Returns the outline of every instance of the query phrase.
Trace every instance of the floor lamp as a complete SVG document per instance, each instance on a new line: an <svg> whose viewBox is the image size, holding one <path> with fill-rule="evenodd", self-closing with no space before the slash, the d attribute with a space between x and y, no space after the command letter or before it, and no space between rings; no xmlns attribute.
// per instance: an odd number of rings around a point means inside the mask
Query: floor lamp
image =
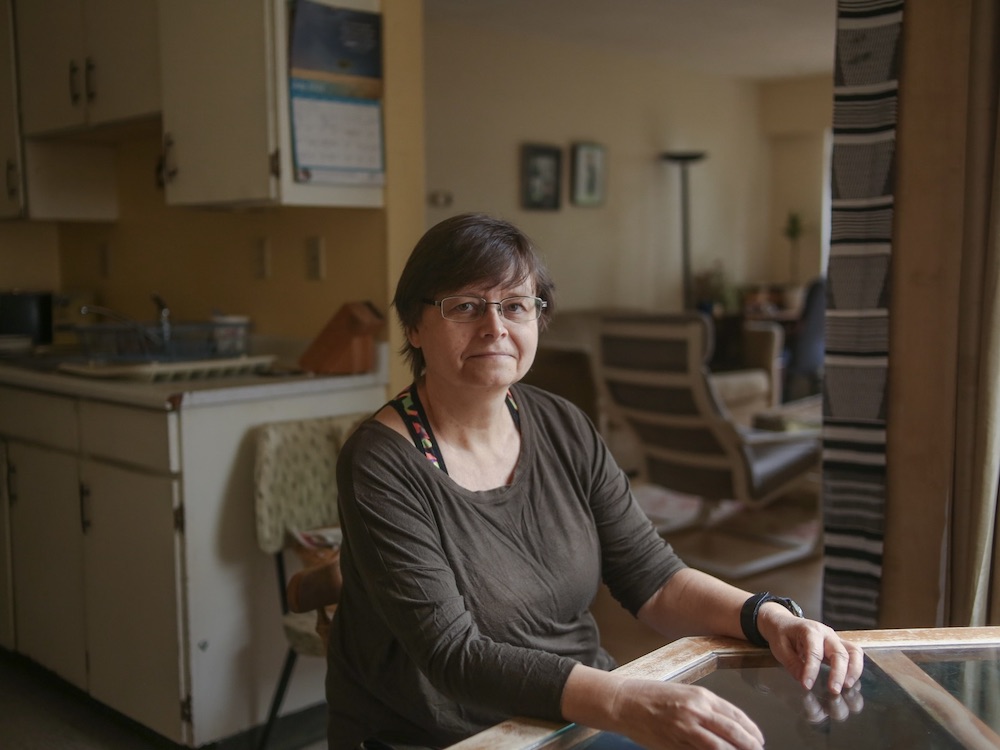
<svg viewBox="0 0 1000 750"><path fill-rule="evenodd" d="M706 156L706 152L688 151L672 151L661 154L661 160L680 165L681 174L681 198L682 256L683 294L684 310L690 310L694 308L694 297L691 268L689 222L689 206L688 165L701 160Z"/></svg>

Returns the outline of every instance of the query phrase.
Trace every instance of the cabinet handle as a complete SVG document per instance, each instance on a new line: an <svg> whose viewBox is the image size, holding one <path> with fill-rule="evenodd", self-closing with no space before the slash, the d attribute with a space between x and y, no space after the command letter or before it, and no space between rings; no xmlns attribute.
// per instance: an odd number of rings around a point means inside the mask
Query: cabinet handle
<svg viewBox="0 0 1000 750"><path fill-rule="evenodd" d="M89 501L91 490L87 484L81 482L79 485L80 518L82 530L85 534L91 525L89 511Z"/></svg>
<svg viewBox="0 0 1000 750"><path fill-rule="evenodd" d="M75 106L80 102L80 94L78 77L79 75L79 67L75 60L70 60L69 67L69 76L68 80L69 84L69 91L71 103Z"/></svg>
<svg viewBox="0 0 1000 750"><path fill-rule="evenodd" d="M178 170L174 162L174 142L170 134L166 133L163 139L161 153L156 166L156 182L158 187L163 188L176 177Z"/></svg>
<svg viewBox="0 0 1000 750"><path fill-rule="evenodd" d="M6 165L5 176L6 180L7 194L8 198L13 200L17 198L19 191L17 166L13 159L6 159Z"/></svg>
<svg viewBox="0 0 1000 750"><path fill-rule="evenodd" d="M92 58L88 56L85 61L84 88L87 100L89 102L94 100L96 96L95 75L95 64Z"/></svg>
<svg viewBox="0 0 1000 750"><path fill-rule="evenodd" d="M7 468L7 479L8 500L10 505L16 502L18 498L16 478L17 471L15 465L11 463L8 463Z"/></svg>

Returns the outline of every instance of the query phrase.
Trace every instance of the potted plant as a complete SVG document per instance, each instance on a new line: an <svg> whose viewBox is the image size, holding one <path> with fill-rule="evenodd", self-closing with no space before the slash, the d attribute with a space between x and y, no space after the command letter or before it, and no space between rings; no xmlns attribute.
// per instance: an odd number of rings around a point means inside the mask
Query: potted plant
<svg viewBox="0 0 1000 750"><path fill-rule="evenodd" d="M794 310L800 309L802 303L803 289L799 279L799 249L798 242L803 230L801 215L795 211L789 211L782 234L789 240L790 281L784 286L782 306L787 309Z"/></svg>

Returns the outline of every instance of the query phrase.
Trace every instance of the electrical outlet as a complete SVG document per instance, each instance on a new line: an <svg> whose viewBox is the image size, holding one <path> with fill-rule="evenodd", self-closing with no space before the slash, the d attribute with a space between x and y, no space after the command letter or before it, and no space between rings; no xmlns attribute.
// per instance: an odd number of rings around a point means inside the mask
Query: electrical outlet
<svg viewBox="0 0 1000 750"><path fill-rule="evenodd" d="M99 272L100 278L105 279L109 279L111 275L111 251L110 247L106 242L100 245L98 254Z"/></svg>
<svg viewBox="0 0 1000 750"><path fill-rule="evenodd" d="M271 245L269 237L262 237L257 240L255 248L255 278L260 280L269 279L272 273L271 262Z"/></svg>
<svg viewBox="0 0 1000 750"><path fill-rule="evenodd" d="M325 243L322 237L315 236L307 238L306 243L306 278L309 280L321 280L325 279L326 273L325 248Z"/></svg>

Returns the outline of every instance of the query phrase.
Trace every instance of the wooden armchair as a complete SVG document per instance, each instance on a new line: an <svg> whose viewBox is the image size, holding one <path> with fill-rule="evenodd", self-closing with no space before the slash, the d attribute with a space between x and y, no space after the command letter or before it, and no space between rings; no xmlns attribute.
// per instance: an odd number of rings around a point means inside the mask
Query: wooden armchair
<svg viewBox="0 0 1000 750"><path fill-rule="evenodd" d="M601 326L600 377L615 410L626 420L640 441L645 462L642 479L676 493L700 498L702 513L697 520L707 532L712 511L725 501L735 501L745 509L760 509L793 490L814 485L820 462L819 431L779 433L745 428L734 421L719 396L706 364L711 355L712 323L707 317L698 313L673 314L607 317ZM787 541L749 530L753 524L712 527L713 534L747 538L763 544L764 552L744 562L730 564L719 559L686 555L688 562L706 571L733 578L743 577L814 554L818 548L821 525L812 523L813 533L804 538ZM730 539L719 544L731 547L739 540Z"/></svg>
<svg viewBox="0 0 1000 750"><path fill-rule="evenodd" d="M633 477L642 472L643 463L642 450L630 428L622 422L597 375L599 369L600 329L604 317L617 314L655 317L663 314L620 308L559 311L541 336L535 362L524 381L563 396L578 406L589 416L604 438L620 466ZM741 338L741 367L737 370L710 373L709 377L718 397L735 423L745 427L751 426L755 414L775 408L781 404L781 360L784 343L783 328L773 322L740 322L744 328Z"/></svg>

